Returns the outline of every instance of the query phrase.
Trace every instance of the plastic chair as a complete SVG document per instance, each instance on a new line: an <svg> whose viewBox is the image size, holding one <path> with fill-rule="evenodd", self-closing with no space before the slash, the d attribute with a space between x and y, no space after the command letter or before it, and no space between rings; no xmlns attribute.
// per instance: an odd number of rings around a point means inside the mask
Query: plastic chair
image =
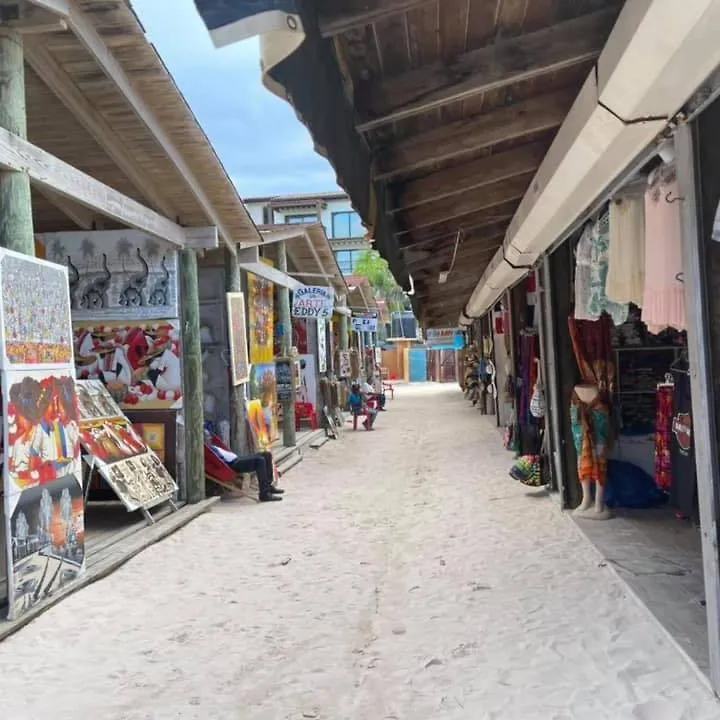
<svg viewBox="0 0 720 720"><path fill-rule="evenodd" d="M314 431L318 429L318 419L316 410L314 405L310 403L296 403L295 410L295 424L296 430L299 430L303 421L310 421L311 429Z"/></svg>

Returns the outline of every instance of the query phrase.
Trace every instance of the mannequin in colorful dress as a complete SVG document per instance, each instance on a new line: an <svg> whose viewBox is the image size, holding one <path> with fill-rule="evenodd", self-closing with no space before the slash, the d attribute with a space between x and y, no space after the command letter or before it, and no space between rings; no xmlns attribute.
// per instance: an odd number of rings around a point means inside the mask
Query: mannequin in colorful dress
<svg viewBox="0 0 720 720"><path fill-rule="evenodd" d="M579 384L574 389L570 407L573 438L578 458L578 475L582 488L582 501L573 514L583 518L599 520L610 519L610 513L605 503L605 488L607 477L607 462L610 440L610 412L608 404L604 401L598 387L591 384Z"/></svg>

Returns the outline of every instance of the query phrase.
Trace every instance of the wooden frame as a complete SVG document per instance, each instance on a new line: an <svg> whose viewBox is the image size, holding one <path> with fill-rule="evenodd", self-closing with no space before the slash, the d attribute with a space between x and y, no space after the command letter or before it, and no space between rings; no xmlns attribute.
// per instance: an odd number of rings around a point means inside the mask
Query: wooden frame
<svg viewBox="0 0 720 720"><path fill-rule="evenodd" d="M228 320L228 332L230 351L230 360L232 385L235 386L249 382L250 378L250 371L245 303L244 293L239 292L226 293Z"/></svg>

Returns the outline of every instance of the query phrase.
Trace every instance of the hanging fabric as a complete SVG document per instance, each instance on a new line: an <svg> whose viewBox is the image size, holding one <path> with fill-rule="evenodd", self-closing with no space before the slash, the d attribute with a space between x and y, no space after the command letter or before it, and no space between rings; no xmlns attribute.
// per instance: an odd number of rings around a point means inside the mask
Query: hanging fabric
<svg viewBox="0 0 720 720"><path fill-rule="evenodd" d="M673 481L670 495L671 503L677 510L680 517L687 518L697 518L697 482L694 449L694 439L692 417L690 376L687 371L676 370L674 374L674 387L671 450L672 475Z"/></svg>
<svg viewBox="0 0 720 720"><path fill-rule="evenodd" d="M530 414L537 419L543 419L546 413L546 401L544 388L542 378L542 374L540 364L540 360L536 359L535 361L537 365L537 377L530 402Z"/></svg>
<svg viewBox="0 0 720 720"><path fill-rule="evenodd" d="M624 189L622 193L611 200L609 210L609 256L606 286L606 293L609 300L619 303L633 303L638 306L642 305L645 280L645 218L644 195L646 182L644 179Z"/></svg>
<svg viewBox="0 0 720 720"><path fill-rule="evenodd" d="M573 318L569 318L569 329L574 353L582 379L583 383L595 385L602 395L610 396L614 393L615 375L615 367L611 333L611 321L607 315L603 315L598 321L579 321Z"/></svg>
<svg viewBox="0 0 720 720"><path fill-rule="evenodd" d="M628 313L628 305L614 302L609 299L606 293L606 285L609 266L609 245L610 239L609 216L606 211L592 227L590 265L590 291L588 305L589 314L594 317L599 317L604 311L609 314L615 325L621 325L626 321Z"/></svg>
<svg viewBox="0 0 720 720"><path fill-rule="evenodd" d="M674 166L662 166L652 173L645 194L645 285L642 304L642 318L651 333L656 334L670 327L680 330L686 330L686 315L681 239L680 197L678 191L678 183Z"/></svg>
<svg viewBox="0 0 720 720"><path fill-rule="evenodd" d="M656 426L655 449L655 482L657 487L665 492L669 492L672 486L672 460L671 456L673 412L674 404L674 384L671 376L667 376L665 382L658 385L657 392Z"/></svg>
<svg viewBox="0 0 720 720"><path fill-rule="evenodd" d="M571 428L578 461L578 477L581 483L588 482L604 486L607 479L607 463L611 442L610 417L610 407L600 394L590 403L583 402L577 393L573 392L570 411Z"/></svg>
<svg viewBox="0 0 720 720"><path fill-rule="evenodd" d="M590 312L589 307L591 292L591 261L593 246L593 231L592 224L587 224L577 245L575 257L576 261L575 276L575 292L574 317L578 320L595 320L599 318L600 312L594 315Z"/></svg>

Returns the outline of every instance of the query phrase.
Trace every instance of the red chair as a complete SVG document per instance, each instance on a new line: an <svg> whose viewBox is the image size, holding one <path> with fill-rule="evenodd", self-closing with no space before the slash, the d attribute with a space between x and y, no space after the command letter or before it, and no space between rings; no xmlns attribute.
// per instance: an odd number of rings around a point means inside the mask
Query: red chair
<svg viewBox="0 0 720 720"><path fill-rule="evenodd" d="M204 445L204 457L205 475L207 479L227 489L239 489L237 482L238 477L236 472L217 455L206 442ZM220 437L213 435L211 442L222 449L229 450Z"/></svg>
<svg viewBox="0 0 720 720"><path fill-rule="evenodd" d="M295 424L296 430L300 430L301 424L304 420L309 422L313 431L317 430L319 426L317 414L314 404L308 403L296 403L295 408Z"/></svg>
<svg viewBox="0 0 720 720"><path fill-rule="evenodd" d="M352 419L353 431L357 431L358 422L359 417L365 417L367 421L367 413L364 411L352 411ZM370 430L368 426L366 426L366 430Z"/></svg>

